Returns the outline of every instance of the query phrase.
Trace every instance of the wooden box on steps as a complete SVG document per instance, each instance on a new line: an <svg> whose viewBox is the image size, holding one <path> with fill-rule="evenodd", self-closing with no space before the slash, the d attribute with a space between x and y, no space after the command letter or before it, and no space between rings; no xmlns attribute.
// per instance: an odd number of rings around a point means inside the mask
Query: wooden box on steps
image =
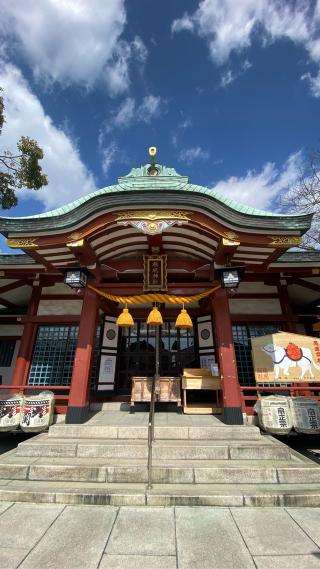
<svg viewBox="0 0 320 569"><path fill-rule="evenodd" d="M210 369L200 368L187 368L183 370L182 380L183 400L183 411L187 414L203 414L222 413L222 407L220 400L221 381L219 376L212 376ZM187 392L190 390L198 390L211 391L213 392L212 401L194 402L193 403L189 402Z"/></svg>
<svg viewBox="0 0 320 569"><path fill-rule="evenodd" d="M181 391L180 387L181 381L181 377L160 377L159 383L156 387L156 396L155 401L157 402L176 403L178 407L181 407ZM152 377L132 377L131 404L131 411L132 411L135 403L142 402L151 402Z"/></svg>

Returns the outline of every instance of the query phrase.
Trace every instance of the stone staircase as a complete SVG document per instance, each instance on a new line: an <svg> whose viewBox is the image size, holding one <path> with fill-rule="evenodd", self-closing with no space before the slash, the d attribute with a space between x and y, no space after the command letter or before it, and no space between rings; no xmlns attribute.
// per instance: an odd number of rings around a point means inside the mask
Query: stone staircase
<svg viewBox="0 0 320 569"><path fill-rule="evenodd" d="M134 416L112 411L102 412L93 416L90 421L83 425L56 424L51 427L48 433L38 435L18 445L17 449L0 457L0 500L14 501L51 502L71 504L154 505L270 506L320 506L320 467L315 463L296 453L270 436L262 435L256 426L225 426L215 417L197 417L178 416L171 413L157 416L153 454L153 488L146 491L147 471L147 414L138 413Z"/></svg>

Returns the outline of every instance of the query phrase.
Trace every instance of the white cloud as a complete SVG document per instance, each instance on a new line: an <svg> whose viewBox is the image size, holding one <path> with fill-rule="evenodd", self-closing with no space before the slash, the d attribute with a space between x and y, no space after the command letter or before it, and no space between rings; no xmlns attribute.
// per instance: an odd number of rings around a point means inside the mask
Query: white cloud
<svg viewBox="0 0 320 569"><path fill-rule="evenodd" d="M112 127L125 128L131 125L135 115L135 109L136 105L133 98L128 97L119 107L117 111L112 118L111 123Z"/></svg>
<svg viewBox="0 0 320 569"><path fill-rule="evenodd" d="M241 67L241 72L245 72L246 71L252 67L252 63L247 59L245 59Z"/></svg>
<svg viewBox="0 0 320 569"><path fill-rule="evenodd" d="M165 110L165 103L160 96L148 95L142 99L141 105L138 105L134 99L128 96L120 105L115 112L113 112L106 127L106 131L109 132L115 128L127 128L138 122L142 122L149 123L154 118L159 118Z"/></svg>
<svg viewBox="0 0 320 569"><path fill-rule="evenodd" d="M149 123L152 118L156 118L160 116L162 112L162 101L160 96L147 95L143 99L139 108L138 106L137 113L138 117L142 122Z"/></svg>
<svg viewBox="0 0 320 569"><path fill-rule="evenodd" d="M313 76L309 73L302 75L301 79L303 80L307 80L310 86L311 91L314 96L318 98L320 97L320 70L318 74L319 75Z"/></svg>
<svg viewBox="0 0 320 569"><path fill-rule="evenodd" d="M191 127L192 125L192 120L187 118L183 120L178 124L178 128L182 130L185 130Z"/></svg>
<svg viewBox="0 0 320 569"><path fill-rule="evenodd" d="M186 130L192 127L193 123L191 119L187 118L183 118L178 124L175 131L171 133L171 142L173 146L173 147L177 148L180 138L180 134L184 132Z"/></svg>
<svg viewBox="0 0 320 569"><path fill-rule="evenodd" d="M221 79L220 86L223 88L227 87L230 84L235 80L235 76L232 71L233 70L228 69L222 74Z"/></svg>
<svg viewBox="0 0 320 569"><path fill-rule="evenodd" d="M286 192L289 188L294 186L298 180L302 161L302 153L300 151L290 155L288 159L280 170L276 166L274 163L269 162L264 165L260 172L250 170L242 177L232 176L226 180L221 180L214 184L213 190L222 194L233 200L255 208L266 210L270 210L274 201L277 200L282 192Z"/></svg>
<svg viewBox="0 0 320 569"><path fill-rule="evenodd" d="M222 74L221 77L220 86L223 88L227 87L230 84L252 67L252 63L247 59L245 59L240 68L238 72L234 72L230 69L226 69Z"/></svg>
<svg viewBox="0 0 320 569"><path fill-rule="evenodd" d="M204 150L202 147L198 146L195 147L185 148L180 151L178 158L179 161L184 162L189 165L193 163L196 160L205 160L209 159L210 155L208 151Z"/></svg>
<svg viewBox="0 0 320 569"><path fill-rule="evenodd" d="M171 28L173 32L179 32L183 30L191 31L206 39L212 60L219 65L227 63L232 52L240 52L251 46L253 38L259 36L261 43L265 46L281 38L286 38L305 47L311 60L320 64L320 45L318 20L320 16L319 0L315 6L308 0L300 0L296 2L289 2L281 0L203 0L199 4L198 9L192 14L184 14L180 19L174 20ZM313 92L318 96L318 89ZM230 71L229 76L229 84L231 78Z"/></svg>
<svg viewBox="0 0 320 569"><path fill-rule="evenodd" d="M106 147L105 147L101 150L102 156L102 169L105 175L108 175L111 166L114 161L118 148L115 142L113 141Z"/></svg>
<svg viewBox="0 0 320 569"><path fill-rule="evenodd" d="M137 35L131 44L120 39L127 21L124 0L68 0L25 0L22 8L20 0L0 0L1 16L0 32L9 49L17 50L33 69L35 77L48 82L58 82L64 87L74 83L89 88L99 79L105 81L112 95L125 91L129 84L129 64L134 59L143 64L147 56L147 50L142 41Z"/></svg>
<svg viewBox="0 0 320 569"><path fill-rule="evenodd" d="M0 66L0 83L4 90L6 121L1 138L2 147L15 151L18 139L23 135L36 139L44 152L44 158L42 162L44 172L48 175L49 184L37 192L29 190L19 190L20 199L31 197L39 200L44 206L48 210L72 201L95 190L95 185L93 177L81 160L78 150L69 136L55 126L49 116L45 114L44 110L38 98L32 93L28 84L18 69L10 64Z"/></svg>
<svg viewBox="0 0 320 569"><path fill-rule="evenodd" d="M131 45L134 52L136 56L136 59L141 63L145 63L146 60L148 56L148 51L145 45L142 40L139 36L135 36L135 37Z"/></svg>
<svg viewBox="0 0 320 569"><path fill-rule="evenodd" d="M182 17L173 21L171 28L172 33L183 31L183 30L192 31L194 30L194 23L192 17L185 13Z"/></svg>

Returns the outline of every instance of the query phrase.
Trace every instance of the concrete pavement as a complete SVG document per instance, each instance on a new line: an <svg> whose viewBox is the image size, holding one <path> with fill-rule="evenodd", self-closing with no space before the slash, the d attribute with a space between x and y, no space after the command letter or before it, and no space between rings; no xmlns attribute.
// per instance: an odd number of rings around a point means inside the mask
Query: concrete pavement
<svg viewBox="0 0 320 569"><path fill-rule="evenodd" d="M36 567L43 569L257 569L320 569L320 508L258 508L156 507L68 506L57 504L41 504L0 502L0 569L30 569Z"/></svg>

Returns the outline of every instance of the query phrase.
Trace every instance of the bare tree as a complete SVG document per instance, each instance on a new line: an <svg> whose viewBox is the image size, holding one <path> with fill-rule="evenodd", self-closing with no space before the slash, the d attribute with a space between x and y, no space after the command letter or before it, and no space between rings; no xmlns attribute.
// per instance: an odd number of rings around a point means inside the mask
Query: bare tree
<svg viewBox="0 0 320 569"><path fill-rule="evenodd" d="M304 235L302 245L303 249L319 249L320 245L320 150L316 150L309 153L305 162L304 167L300 169L299 179L296 185L288 191L282 199L282 203L290 212L305 213L314 213L312 225L309 231Z"/></svg>

